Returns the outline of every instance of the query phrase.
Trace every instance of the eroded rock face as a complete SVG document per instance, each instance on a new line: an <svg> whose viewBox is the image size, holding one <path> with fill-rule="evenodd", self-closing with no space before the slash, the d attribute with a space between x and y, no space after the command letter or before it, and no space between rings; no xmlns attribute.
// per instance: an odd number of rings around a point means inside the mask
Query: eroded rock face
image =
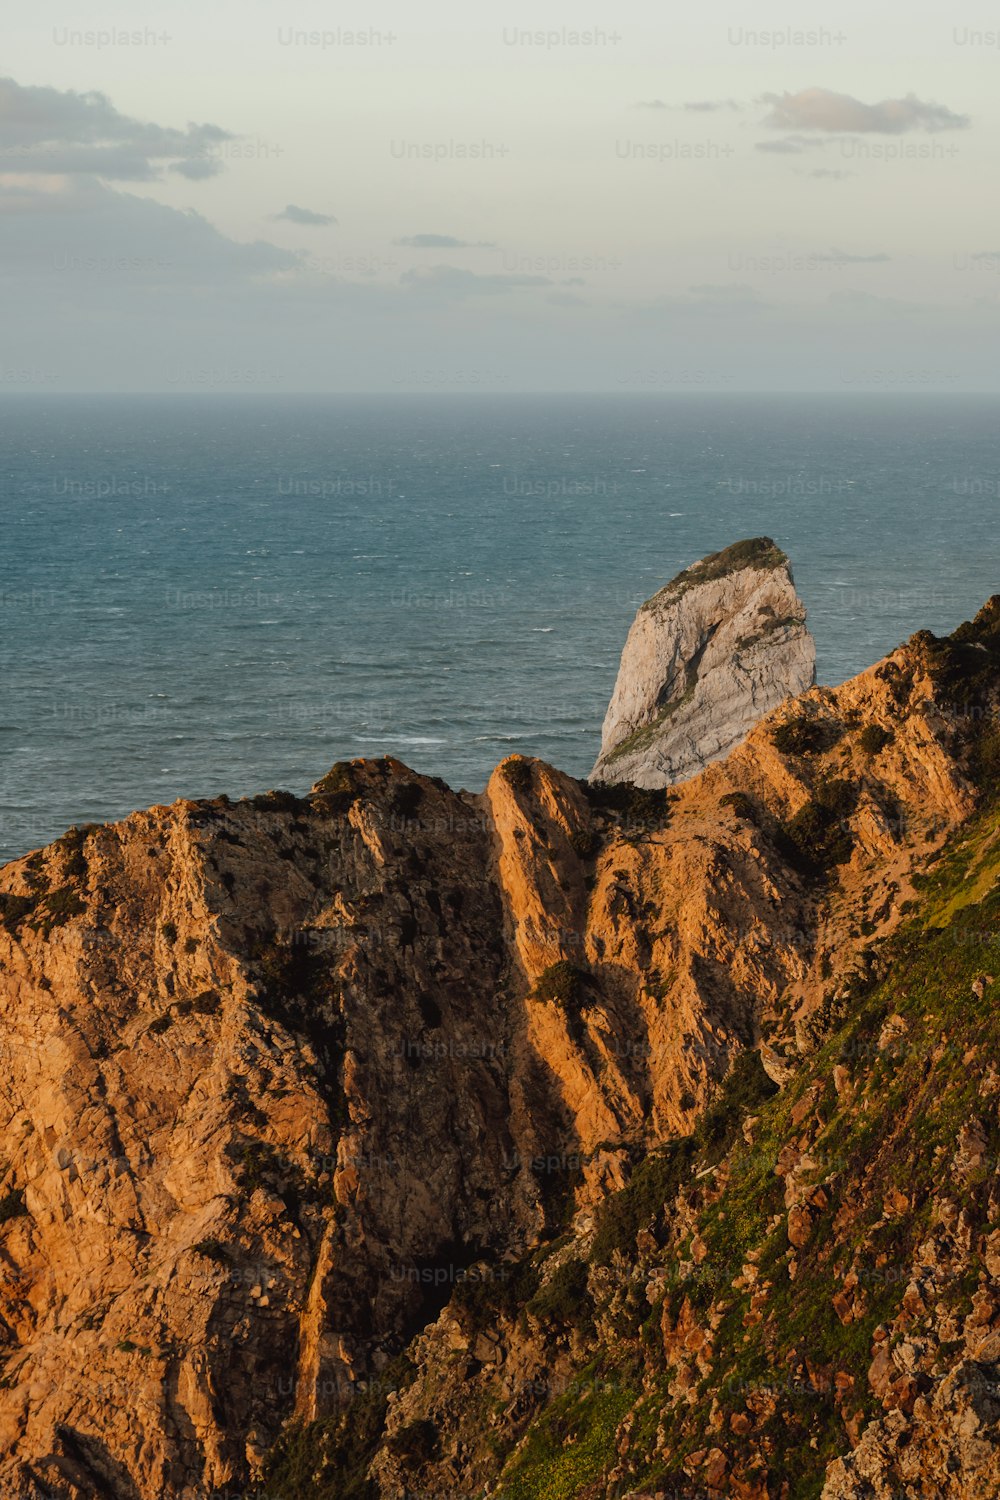
<svg viewBox="0 0 1000 1500"><path fill-rule="evenodd" d="M893 930L913 889L910 877L974 809L960 713L944 697L918 642L836 690L814 689L765 719L730 756L670 793L587 786L540 762L511 757L479 798L455 792L390 760L339 765L303 800L288 794L157 807L112 826L77 831L0 871L0 1126L4 1139L0 1202L0 1494L7 1500L188 1500L247 1493L287 1425L358 1405L401 1350L432 1349L427 1382L394 1400L395 1422L455 1422L460 1395L499 1359L490 1328L466 1349L445 1310L465 1269L483 1265L496 1280L569 1222L581 1233L650 1148L690 1133L735 1057L760 1046L780 1081L803 1064L816 1015L841 1002L866 943ZM476 1493L497 1468L481 1406L469 1419L483 1455L444 1439L418 1494ZM515 1392L558 1381L571 1353L534 1332L505 1357ZM423 1426L382 1454L377 1500L410 1492ZM819 1203L803 1140L787 1203L807 1256ZM795 1119L791 1137L823 1124L816 1109ZM427 1392L446 1373L441 1419ZM335 1468L327 1489L272 1492L341 1496Z"/></svg>
<svg viewBox="0 0 1000 1500"><path fill-rule="evenodd" d="M604 722L601 751L591 778L604 783L630 782L647 789L667 786L693 775L737 746L761 718L787 698L808 690L815 680L815 648L785 555L768 537L738 543L691 566L642 606L628 635L613 696Z"/></svg>

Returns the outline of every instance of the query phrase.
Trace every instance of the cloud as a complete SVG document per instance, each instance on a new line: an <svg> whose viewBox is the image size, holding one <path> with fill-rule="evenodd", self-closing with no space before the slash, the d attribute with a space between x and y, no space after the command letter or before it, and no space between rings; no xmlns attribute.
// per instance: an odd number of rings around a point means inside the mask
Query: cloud
<svg viewBox="0 0 1000 1500"><path fill-rule="evenodd" d="M688 112L707 113L728 110L739 110L744 107L738 102L732 99L687 101L671 104L660 99L645 101L639 101L635 107L640 108L660 110L679 110Z"/></svg>
<svg viewBox="0 0 1000 1500"><path fill-rule="evenodd" d="M195 181L215 174L222 168L213 151L234 136L212 124L189 124L185 130L149 124L119 113L103 93L63 91L50 87L22 86L10 77L0 78L0 174L30 176L92 176L121 181L149 181L162 177L168 169Z"/></svg>
<svg viewBox="0 0 1000 1500"><path fill-rule="evenodd" d="M259 284L300 272L300 257L266 242L241 243L225 236L201 215L108 187L89 176L58 186L19 185L0 188L0 217L3 227L0 267L24 279L43 280L77 294L83 285L93 293L129 288L212 288Z"/></svg>
<svg viewBox="0 0 1000 1500"><path fill-rule="evenodd" d="M335 225L339 222L335 217L315 212L289 203L281 212L271 216L273 221L285 221L300 225L322 227Z"/></svg>
<svg viewBox="0 0 1000 1500"><path fill-rule="evenodd" d="M564 307L587 306L585 299L571 293L557 291L548 294L545 300L552 305Z"/></svg>
<svg viewBox="0 0 1000 1500"><path fill-rule="evenodd" d="M395 239L393 243L398 246L417 249L489 249L494 250L499 247L493 242L480 241L471 242L447 235L429 233L407 236Z"/></svg>
<svg viewBox="0 0 1000 1500"><path fill-rule="evenodd" d="M771 128L788 131L801 131L902 134L913 130L935 131L966 128L970 118L955 113L943 105L921 100L913 93L902 99L886 99L874 104L867 104L853 97L815 86L795 93L765 94L762 101L773 107L763 123Z"/></svg>
<svg viewBox="0 0 1000 1500"><path fill-rule="evenodd" d="M526 275L481 275L456 267L438 265L433 267L419 268L405 272L400 279L402 284L417 292L432 293L452 297L506 294L516 290L553 285L552 279L544 276Z"/></svg>
<svg viewBox="0 0 1000 1500"><path fill-rule="evenodd" d="M805 137L801 135L792 135L780 139L760 142L756 142L756 149L763 152L778 154L799 154L807 150L821 147L825 144L822 139Z"/></svg>
<svg viewBox="0 0 1000 1500"><path fill-rule="evenodd" d="M815 253L811 258L818 262L837 264L868 264L888 262L891 258L888 254L880 253L865 255L852 254L834 248L830 253Z"/></svg>

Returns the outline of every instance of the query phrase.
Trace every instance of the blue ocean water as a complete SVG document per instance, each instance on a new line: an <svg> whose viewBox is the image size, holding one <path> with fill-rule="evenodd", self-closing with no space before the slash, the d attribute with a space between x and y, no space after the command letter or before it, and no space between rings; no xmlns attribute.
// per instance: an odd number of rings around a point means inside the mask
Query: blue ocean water
<svg viewBox="0 0 1000 1500"><path fill-rule="evenodd" d="M0 580L0 859L23 853L79 822L102 820L181 795L243 794L277 786L302 792L338 758L390 753L457 786L480 788L494 764L513 749L541 756L580 776L592 765L624 638L637 606L684 565L741 537L770 533L790 554L818 645L820 681L834 683L865 667L917 628L948 631L1000 588L996 524L1000 473L996 399L976 397L428 397L3 397L0 406L3 547Z"/></svg>

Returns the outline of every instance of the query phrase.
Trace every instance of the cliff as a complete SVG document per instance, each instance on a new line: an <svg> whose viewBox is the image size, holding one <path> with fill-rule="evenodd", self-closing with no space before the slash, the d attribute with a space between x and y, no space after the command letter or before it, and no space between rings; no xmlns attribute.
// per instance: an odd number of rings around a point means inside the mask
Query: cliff
<svg viewBox="0 0 1000 1500"><path fill-rule="evenodd" d="M111 826L81 829L0 871L0 1102L5 1144L0 1199L0 1493L14 1500L223 1496L261 1485L268 1496L365 1500L495 1495L515 1500L692 1493L772 1497L990 1493L997 1473L1000 1318L995 1244L998 1040L994 1029L996 905L1000 600L949 640L922 635L841 689L812 689L770 713L728 757L671 791L584 785L538 761L507 759L476 798L387 761L341 763L302 800L285 793L152 808Z"/></svg>
<svg viewBox="0 0 1000 1500"><path fill-rule="evenodd" d="M807 690L815 680L815 646L805 624L805 609L797 595L787 557L768 537L741 542L705 558L684 571L642 606L628 634L612 699L604 722L601 750L591 778L604 783L630 783L649 788L663 787L692 776L733 749L763 716L782 702Z"/></svg>

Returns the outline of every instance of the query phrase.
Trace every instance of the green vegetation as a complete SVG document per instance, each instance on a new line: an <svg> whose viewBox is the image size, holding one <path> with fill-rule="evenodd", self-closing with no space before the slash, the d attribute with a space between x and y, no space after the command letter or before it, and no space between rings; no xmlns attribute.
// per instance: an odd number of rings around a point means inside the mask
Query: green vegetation
<svg viewBox="0 0 1000 1500"><path fill-rule="evenodd" d="M390 811L395 817L406 821L414 818L423 803L425 794L424 787L417 782L407 782L400 785L395 789L390 802Z"/></svg>
<svg viewBox="0 0 1000 1500"><path fill-rule="evenodd" d="M502 1317L511 1322L535 1295L540 1281L540 1263L548 1250L534 1252L513 1265L502 1264L491 1275L462 1277L456 1282L451 1305L468 1331L493 1326Z"/></svg>
<svg viewBox="0 0 1000 1500"><path fill-rule="evenodd" d="M816 876L829 876L835 868L850 859L855 840L848 820L858 804L860 793L858 783L847 779L827 778L820 781L814 789L813 795L783 828L779 837L779 847L795 866L805 873Z"/></svg>
<svg viewBox="0 0 1000 1500"><path fill-rule="evenodd" d="M964 622L949 637L937 638L928 631L920 631L913 638L914 643L922 649L928 669L943 700L958 712L967 713L987 706L1000 681L1000 595L994 595L971 622Z"/></svg>
<svg viewBox="0 0 1000 1500"><path fill-rule="evenodd" d="M598 1217L598 1226L591 1253L592 1262L599 1265L610 1263L616 1251L628 1258L635 1254L636 1235L653 1222L688 1177L696 1158L700 1167L714 1166L738 1135L744 1117L776 1093L776 1085L766 1076L756 1051L748 1050L737 1055L717 1098L700 1119L693 1135L676 1140L650 1154L636 1169L627 1187L604 1202Z"/></svg>
<svg viewBox="0 0 1000 1500"><path fill-rule="evenodd" d="M750 635L740 638L735 649L740 652L748 650L755 645L781 630L794 627L800 627L804 625L804 619L802 615L795 614L779 617L775 616L766 609L762 613L770 613L771 617L766 619L759 629Z"/></svg>
<svg viewBox="0 0 1000 1500"><path fill-rule="evenodd" d="M758 822L759 812L757 805L751 797L744 793L738 791L723 795L720 799L720 807L731 807L738 819L753 823Z"/></svg>
<svg viewBox="0 0 1000 1500"><path fill-rule="evenodd" d="M613 1372L602 1376L596 1368L581 1372L570 1388L550 1402L531 1429L524 1445L503 1471L499 1500L568 1500L599 1492L591 1487L616 1464L615 1435L619 1424L638 1398L638 1390L615 1379Z"/></svg>
<svg viewBox="0 0 1000 1500"><path fill-rule="evenodd" d="M85 913L86 904L70 886L63 886L49 893L42 901L40 928L47 938L50 928L64 924L73 916Z"/></svg>
<svg viewBox="0 0 1000 1500"><path fill-rule="evenodd" d="M857 974L821 1005L797 1074L779 1092L751 1047L739 1053L692 1135L666 1143L638 1162L626 1187L601 1204L589 1252L566 1237L534 1252L503 1276L469 1280L455 1287L451 1305L466 1329L535 1319L560 1363L574 1359L571 1381L515 1404L495 1386L495 1436L500 1500L588 1500L595 1496L706 1488L692 1455L718 1445L734 1474L766 1474L769 1491L818 1500L828 1462L852 1443L844 1422L881 1416L881 1402L866 1380L876 1328L898 1320L914 1260L935 1224L963 1223L963 1239L944 1233L927 1318L912 1309L892 1334L933 1348L938 1307L963 1319L985 1277L981 1238L991 1222L1000 1126L988 1084L1000 1050L1000 809L988 804L954 838L923 880L907 929L865 954ZM283 1438L277 1496L373 1500L365 1475L383 1418L375 1404ZM824 879L850 855L859 784L818 776L806 806L776 833L779 846L803 873ZM971 691L947 678L956 701L970 705L972 764L994 765L995 716L983 677ZM976 625L976 640L950 638L934 670L978 676L1000 630L998 619ZM566 960L542 973L534 996L579 1014L593 981ZM429 1423L417 1419L391 1440L409 1481L440 1454ZM789 727L786 753L809 756L825 749L806 717ZM775 831L773 820L745 794L731 793L721 803ZM958 1140L972 1128L983 1161L958 1165ZM864 754L877 756L889 741L876 725L857 737ZM609 793L627 796L628 788L588 788L595 814ZM958 1356L957 1340L938 1347L938 1373ZM795 1218L785 1201L785 1174L795 1169ZM652 1306L645 1295L649 1279L661 1284ZM847 1277L858 1278L844 1312Z"/></svg>
<svg viewBox="0 0 1000 1500"><path fill-rule="evenodd" d="M567 960L561 960L545 969L539 977L532 992L532 998L544 1002L552 1002L569 1012L577 1014L586 1003L590 982L587 973Z"/></svg>
<svg viewBox="0 0 1000 1500"><path fill-rule="evenodd" d="M894 732L876 724L869 724L862 731L859 737L859 745L864 753L873 757L879 754L894 738Z"/></svg>
<svg viewBox="0 0 1000 1500"><path fill-rule="evenodd" d="M336 814L346 813L361 794L360 780L357 769L352 762L342 761L334 764L330 771L318 782L308 801L310 806L324 812Z"/></svg>
<svg viewBox="0 0 1000 1500"><path fill-rule="evenodd" d="M603 1204L590 1265L632 1268L640 1229L666 1242L675 1198L715 1169L724 1169L722 1192L709 1189L696 1223L706 1259L687 1280L665 1282L664 1308L616 1319L616 1362L629 1361L633 1342L645 1373L645 1395L632 1390L621 1403L601 1396L559 1395L537 1416L503 1472L504 1500L570 1500L596 1486L616 1450L617 1422L632 1411L627 1490L686 1482L683 1460L703 1444L713 1402L722 1407L723 1447L732 1464L750 1463L770 1431L778 1441L769 1461L768 1477L816 1500L830 1459L848 1445L843 1422L830 1393L836 1372L855 1378L853 1406L870 1418L880 1409L866 1380L874 1329L897 1316L917 1247L928 1232L931 1207L960 1130L973 1119L985 1123L987 1161L1000 1155L1000 1127L978 1102L983 1071L966 1060L997 1055L998 1045L997 981L982 981L983 943L1000 941L1000 817L989 809L939 866L924 889L931 911L952 910L949 925L929 926L919 918L856 983L848 1016L786 1089L779 1094L752 1051L741 1054L693 1137L671 1143L642 1161L626 1188ZM686 1302L699 1318L721 1312L712 1371L691 1406L669 1399L659 1334L661 1311L672 1323ZM791 1281L779 1154L807 1128L818 1196L809 1241L794 1252L799 1268ZM602 1306L591 1299L588 1267L572 1257L528 1301L528 1311L554 1327L585 1331ZM975 1225L983 1225L991 1174L984 1169L961 1182L948 1173L943 1185ZM964 1316L980 1283L982 1263L975 1253L959 1275L950 1276L935 1295ZM851 1269L861 1278L854 1318L843 1324L832 1302ZM755 1288L733 1285L749 1256L767 1293L759 1316L750 1314ZM988 866L994 878L976 905L954 905L968 888L968 873ZM778 1409L763 1425L747 1413L748 1395L768 1390ZM904 1017L903 1044L878 1044L885 1018L895 1010ZM839 1099L830 1077L837 1062L854 1076L858 1095ZM913 1207L887 1219L883 1205L901 1191ZM667 1461L656 1451L659 1422L666 1422ZM730 1417L745 1420L745 1436L730 1429ZM853 1209L843 1226L836 1217L846 1203ZM606 1363L612 1356L608 1347L591 1352ZM642 1303L630 1288L626 1307Z"/></svg>
<svg viewBox="0 0 1000 1500"><path fill-rule="evenodd" d="M599 853L601 846L601 839L593 830L582 830L573 834L570 841L574 851L580 859L585 861L594 858Z"/></svg>
<svg viewBox="0 0 1000 1500"><path fill-rule="evenodd" d="M833 747L843 735L844 729L843 725L831 720L812 715L801 714L776 725L771 732L772 743L780 753L800 757L824 753Z"/></svg>
<svg viewBox="0 0 1000 1500"><path fill-rule="evenodd" d="M302 941L289 941L277 935L256 941L252 951L259 978L257 997L262 1010L294 1033L308 1038L317 1057L323 1091L332 1124L340 1126L346 1110L340 1073L344 1054L344 1022L340 1007L341 997L331 955Z"/></svg>
<svg viewBox="0 0 1000 1500"><path fill-rule="evenodd" d="M668 605L692 587L717 580L739 570L751 567L764 570L771 570L787 565L787 556L770 537L761 537L744 540L708 556L692 567L681 572L674 580L645 603L641 609L647 610Z"/></svg>
<svg viewBox="0 0 1000 1500"><path fill-rule="evenodd" d="M0 919L7 930L14 934L25 924L47 940L52 930L64 924L74 916L82 914L86 909L85 903L71 886L62 886L50 892L37 891L29 896L0 893Z"/></svg>
<svg viewBox="0 0 1000 1500"><path fill-rule="evenodd" d="M371 1500L377 1500L377 1487L367 1479L367 1470L384 1431L389 1393L406 1389L414 1377L415 1369L402 1355L391 1362L376 1380L348 1394L339 1413L321 1421L287 1429L270 1455L263 1475L268 1495L275 1500Z"/></svg>
<svg viewBox="0 0 1000 1500"><path fill-rule="evenodd" d="M63 858L63 876L65 880L86 878L88 867L84 850L87 838L92 834L99 831L99 825L88 824L81 826L73 826L55 842L53 847L60 852Z"/></svg>
<svg viewBox="0 0 1000 1500"><path fill-rule="evenodd" d="M615 819L619 832L625 835L650 832L666 827L669 822L671 807L674 798L668 790L640 788L628 782L612 785L596 782L582 784L583 791L594 811Z"/></svg>
<svg viewBox="0 0 1000 1500"><path fill-rule="evenodd" d="M285 790L275 789L248 799L254 811L288 813L298 816L304 816L312 810L309 801Z"/></svg>
<svg viewBox="0 0 1000 1500"><path fill-rule="evenodd" d="M387 1446L399 1462L413 1468L422 1466L438 1455L439 1448L438 1433L434 1423L426 1419L417 1419L401 1428L388 1439Z"/></svg>
<svg viewBox="0 0 1000 1500"><path fill-rule="evenodd" d="M586 1327L589 1320L588 1272L586 1264L576 1259L569 1259L556 1270L527 1303L527 1309L530 1314L544 1322L569 1326Z"/></svg>
<svg viewBox="0 0 1000 1500"><path fill-rule="evenodd" d="M181 1004L189 1005L191 1010L196 1014L207 1015L215 1014L221 1005L221 996L215 990L205 990Z"/></svg>
<svg viewBox="0 0 1000 1500"><path fill-rule="evenodd" d="M660 731L680 707L684 706L692 699L694 692L694 682L692 682L681 696L662 707L648 723L640 726L615 746L607 755L606 760L611 763L649 747L655 740Z"/></svg>
<svg viewBox="0 0 1000 1500"><path fill-rule="evenodd" d="M304 1196L307 1189L304 1171L281 1155L271 1143L257 1140L243 1142L234 1150L238 1177L241 1185L251 1191L265 1187L286 1198L290 1192L297 1198Z"/></svg>
<svg viewBox="0 0 1000 1500"><path fill-rule="evenodd" d="M500 770L504 778L512 790L517 794L526 794L531 790L533 783L533 765L531 761L521 756L512 756L501 763Z"/></svg>

